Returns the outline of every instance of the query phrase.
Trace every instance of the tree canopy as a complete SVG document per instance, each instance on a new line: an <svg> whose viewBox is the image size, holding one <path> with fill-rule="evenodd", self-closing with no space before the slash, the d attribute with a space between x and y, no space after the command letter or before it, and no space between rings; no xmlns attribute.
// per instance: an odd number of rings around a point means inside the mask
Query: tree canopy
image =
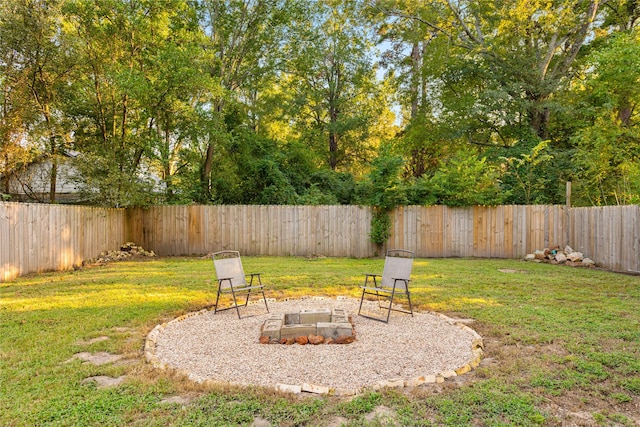
<svg viewBox="0 0 640 427"><path fill-rule="evenodd" d="M566 181L573 181L573 205L640 203L640 140L637 105L640 100L640 3L635 0L438 0L430 2L390 0L4 0L0 5L0 198L8 198L10 178L39 159L51 159L50 189L56 189L58 163L65 152L75 152L75 179L86 203L107 206L141 206L158 203L292 204L365 204L375 206L381 214L401 203L457 205L564 203ZM56 202L54 190L48 201Z"/></svg>

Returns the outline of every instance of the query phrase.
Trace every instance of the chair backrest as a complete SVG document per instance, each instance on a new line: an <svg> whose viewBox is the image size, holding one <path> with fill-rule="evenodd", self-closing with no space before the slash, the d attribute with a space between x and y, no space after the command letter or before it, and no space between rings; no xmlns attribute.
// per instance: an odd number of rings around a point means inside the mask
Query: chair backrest
<svg viewBox="0 0 640 427"><path fill-rule="evenodd" d="M237 251L222 251L213 254L213 260L216 273L217 279L231 279L231 283L229 280L224 280L219 284L223 288L229 288L232 283L234 287L246 286L246 280L239 252Z"/></svg>
<svg viewBox="0 0 640 427"><path fill-rule="evenodd" d="M385 263L382 278L382 287L393 287L395 281L396 289L407 290L407 284L410 279L414 256L414 253L410 251L398 249L388 250L385 260ZM393 279L405 279L402 281L396 281Z"/></svg>

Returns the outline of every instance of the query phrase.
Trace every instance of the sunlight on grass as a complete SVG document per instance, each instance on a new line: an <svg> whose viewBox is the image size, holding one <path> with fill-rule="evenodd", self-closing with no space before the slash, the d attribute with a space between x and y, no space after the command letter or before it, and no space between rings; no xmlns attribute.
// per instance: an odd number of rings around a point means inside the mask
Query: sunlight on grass
<svg viewBox="0 0 640 427"><path fill-rule="evenodd" d="M536 425L549 420L538 403L571 398L570 402L600 402L601 408L614 403L619 413L607 413L608 420L624 420L640 400L640 384L636 378L640 371L640 311L640 278L601 271L525 263L515 260L415 259L411 285L414 307L477 320L472 327L493 343L487 354L500 363L479 369L470 383L442 390L441 395L399 395L392 392L370 393L354 399L352 405L318 398L287 397L252 389L207 390L165 373L155 371L141 361L145 335L154 326L191 311L209 307L215 299L216 281L211 260L178 257L135 262L124 262L72 271L22 277L0 285L0 396L0 426L129 424L136 425L187 425L195 420L211 425L247 424L254 419L242 411L259 414L274 424L287 419L290 425L318 425L329 414L340 414L348 425L363 425L371 404L384 405L402 413L398 425L414 425L413 420L427 418L438 425L468 425L467 420L480 420L486 425ZM243 257L245 273L261 272L267 298L285 299L312 296L348 296L360 298L365 273L382 273L384 259L273 257ZM137 354L139 365L89 367L79 362L63 363L79 351ZM128 375L128 385L105 391L80 383L87 375ZM175 409L158 403L165 396L189 392L199 396L194 404ZM85 347L77 342L104 335L110 339Z"/></svg>
<svg viewBox="0 0 640 427"><path fill-rule="evenodd" d="M167 302L176 300L176 289L172 287L157 287L150 290L131 284L118 283L109 285L108 288L95 286L73 287L73 293L63 291L59 294L49 295L45 298L35 295L31 297L3 297L3 308L10 312L21 312L66 309L95 308L134 306L151 302ZM194 298L203 298L208 295L199 291L182 291L178 300L187 301Z"/></svg>
<svg viewBox="0 0 640 427"><path fill-rule="evenodd" d="M472 307L496 307L504 304L499 303L492 299L483 298L458 297L449 299L447 301L432 303L425 303L429 308L436 311L454 311Z"/></svg>

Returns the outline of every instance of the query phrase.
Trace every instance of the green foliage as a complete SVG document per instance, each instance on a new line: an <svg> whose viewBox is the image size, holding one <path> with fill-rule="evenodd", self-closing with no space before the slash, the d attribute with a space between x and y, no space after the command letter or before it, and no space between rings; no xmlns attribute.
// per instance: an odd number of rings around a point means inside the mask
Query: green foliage
<svg viewBox="0 0 640 427"><path fill-rule="evenodd" d="M403 158L393 153L392 146L386 145L381 148L380 154L374 160L369 174L359 189L361 202L374 207L374 214L371 221L370 240L380 247L389 239L391 227L390 212L396 207L407 202L406 189L401 179L401 169L404 162Z"/></svg>
<svg viewBox="0 0 640 427"><path fill-rule="evenodd" d="M378 245L378 246L382 246L389 239L391 232L391 221L389 213L386 211L374 210L373 215L371 222L370 241Z"/></svg>
<svg viewBox="0 0 640 427"><path fill-rule="evenodd" d="M637 396L640 396L640 378L636 376L637 377L632 377L623 379L621 382L624 389Z"/></svg>
<svg viewBox="0 0 640 427"><path fill-rule="evenodd" d="M513 154L509 156L500 158L506 163L507 171L504 175L505 183L510 187L511 193L511 199L517 203L524 204L529 204L542 203L546 202L545 197L546 189L558 184L553 179L555 174L549 172L549 166L553 158L549 149L549 141L541 141L536 144L535 141L529 144L522 143L517 145L510 150Z"/></svg>
<svg viewBox="0 0 640 427"><path fill-rule="evenodd" d="M99 155L88 153L75 160L73 164L76 165L79 175L77 179L82 202L88 204L100 206L125 207L148 206L157 203L161 189L157 188L157 184L151 176L146 176L141 173L134 173L130 170L122 170L119 166L112 153L106 153Z"/></svg>
<svg viewBox="0 0 640 427"><path fill-rule="evenodd" d="M445 425L465 425L470 424L475 420L480 419L489 426L498 423L504 425L519 425L528 426L543 425L547 419L542 412L536 408L535 401L531 396L520 392L514 388L490 380L467 387L463 391L452 396L436 397L429 399L429 404L437 408L440 414L439 420Z"/></svg>
<svg viewBox="0 0 640 427"><path fill-rule="evenodd" d="M382 402L382 395L377 392L370 392L360 396L358 396L348 402L338 405L338 413L345 415L356 415L369 413Z"/></svg>
<svg viewBox="0 0 640 427"><path fill-rule="evenodd" d="M404 185L401 176L401 171L404 161L400 156L394 154L393 149L390 145L386 145L381 148L379 155L373 160L370 171L359 189L361 200L363 203L374 207L382 212L389 212L399 205L406 203L406 197Z"/></svg>
<svg viewBox="0 0 640 427"><path fill-rule="evenodd" d="M486 158L480 158L473 152L467 152L459 151L450 159L444 163L432 177L423 176L417 180L413 192L413 203L426 205L435 204L442 204L452 206L492 205L500 204L504 198L498 185L499 175L496 168L487 163Z"/></svg>
<svg viewBox="0 0 640 427"><path fill-rule="evenodd" d="M585 83L585 90L582 94L582 102L588 106L583 111L588 120L586 125L578 130L572 138L577 148L575 163L578 170L579 203L591 205L622 204L640 203L640 169L638 165L640 158L640 134L637 129L638 119L635 109L640 101L640 89L637 83L640 78L640 36L637 30L629 33L616 34L607 39L601 48L590 55L587 62L594 70Z"/></svg>
<svg viewBox="0 0 640 427"><path fill-rule="evenodd" d="M365 203L387 211L404 202L461 206L472 204L564 202L564 182L572 180L574 205L639 203L640 186L638 118L640 54L637 11L632 2L560 1L479 2L475 0L437 2L318 0L202 1L170 0L158 2L6 0L0 4L0 192L8 194L8 176L31 161L72 148L85 160L78 178L89 202L112 206L131 206L152 203L290 203L322 204ZM403 159L402 178L384 179L382 160L370 164L371 159L390 159L390 151Z"/></svg>

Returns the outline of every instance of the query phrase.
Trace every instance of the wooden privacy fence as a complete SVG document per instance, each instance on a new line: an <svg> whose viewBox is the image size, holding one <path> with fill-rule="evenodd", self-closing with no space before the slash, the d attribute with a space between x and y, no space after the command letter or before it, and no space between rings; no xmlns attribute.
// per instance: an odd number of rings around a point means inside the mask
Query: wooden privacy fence
<svg viewBox="0 0 640 427"><path fill-rule="evenodd" d="M320 255L334 257L373 257L376 248L369 240L371 213L370 208L352 205L340 206L288 206L232 205L190 206L167 206L128 210L128 225L130 240L154 251L160 255L176 255L203 254L226 249L237 250L246 255L299 256Z"/></svg>
<svg viewBox="0 0 640 427"><path fill-rule="evenodd" d="M101 251L117 249L124 242L133 241L164 256L204 254L224 249L238 249L243 255L362 257L376 256L377 247L369 241L371 209L359 206L168 206L128 209L106 209L72 206L7 203L0 203L0 282L26 273L73 268L84 260L97 257ZM640 271L640 206L619 206L599 208L569 208L557 205L514 206L454 208L442 206L409 206L399 208L392 213L392 233L386 247L413 249L418 257L471 257L520 258L537 249L568 244L592 259L600 266L617 271Z"/></svg>
<svg viewBox="0 0 640 427"><path fill-rule="evenodd" d="M28 273L55 270L66 270L81 265L83 260L97 257L102 250L115 249L126 239L125 214L124 209L109 209L85 207L40 204L0 203L0 282Z"/></svg>
<svg viewBox="0 0 640 427"><path fill-rule="evenodd" d="M570 243L574 249L582 252L593 260L600 266L615 271L640 273L640 206L636 205L620 206L573 208L569 210L569 227Z"/></svg>
<svg viewBox="0 0 640 427"><path fill-rule="evenodd" d="M392 233L388 247L406 248L415 252L418 257L474 257L497 258L520 258L535 250L556 245L563 245L566 240L566 210L565 206L534 205L522 206L508 205L510 206L454 208L443 206L422 207L418 206L401 207L394 211Z"/></svg>

